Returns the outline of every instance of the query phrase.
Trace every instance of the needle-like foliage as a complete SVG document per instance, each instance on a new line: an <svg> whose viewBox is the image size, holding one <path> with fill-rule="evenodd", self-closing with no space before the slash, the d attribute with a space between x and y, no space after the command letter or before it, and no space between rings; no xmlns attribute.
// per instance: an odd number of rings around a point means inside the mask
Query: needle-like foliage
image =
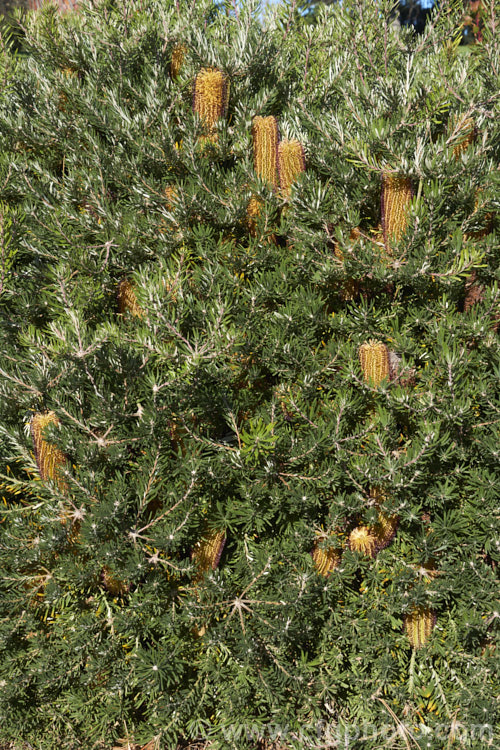
<svg viewBox="0 0 500 750"><path fill-rule="evenodd" d="M22 53L14 53L6 38L0 50L0 567L0 744L12 742L24 750L207 747L244 750L459 748L478 750L495 746L498 715L498 611L499 379L500 7L494 0L481 0L480 40L463 47L464 4L454 0L438 2L422 35L397 25L390 0L348 0L319 10L316 26L303 21L290 3L262 11L257 1L218 5L206 0L83 0L77 12L60 14L51 4L21 18Z"/></svg>

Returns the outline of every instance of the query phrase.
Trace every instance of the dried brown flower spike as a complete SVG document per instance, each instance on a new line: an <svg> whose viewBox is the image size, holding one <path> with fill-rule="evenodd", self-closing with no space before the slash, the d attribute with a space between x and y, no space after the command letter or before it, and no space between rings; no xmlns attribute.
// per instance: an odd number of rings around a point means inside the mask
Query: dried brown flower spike
<svg viewBox="0 0 500 750"><path fill-rule="evenodd" d="M104 587L113 597L123 596L130 591L130 584L121 579L106 565L101 572L101 580Z"/></svg>
<svg viewBox="0 0 500 750"><path fill-rule="evenodd" d="M53 411L34 414L31 420L31 433L34 445L35 456L41 479L45 481L50 480L55 482L59 488L63 492L67 490L67 484L62 474L61 469L67 462L66 457L62 451L52 444L46 441L43 436L45 429L50 425L59 426L59 420Z"/></svg>
<svg viewBox="0 0 500 750"><path fill-rule="evenodd" d="M404 616L404 627L412 646L416 649L422 648L428 641L436 622L436 616L433 610L428 607L418 606L413 609L409 614Z"/></svg>
<svg viewBox="0 0 500 750"><path fill-rule="evenodd" d="M476 270L474 270L466 282L465 287L465 291L466 293L464 301L464 312L468 312L474 305L480 302L484 299L485 291L484 286L478 283Z"/></svg>
<svg viewBox="0 0 500 750"><path fill-rule="evenodd" d="M389 377L390 370L389 355L387 346L381 342L372 339L360 346L359 351L360 364L364 375L365 381L373 386L378 387L383 380Z"/></svg>
<svg viewBox="0 0 500 750"><path fill-rule="evenodd" d="M388 253L391 253L391 243L399 241L403 234L407 226L408 210L413 195L412 186L410 178L384 172L382 176L381 207L381 220L385 246Z"/></svg>
<svg viewBox="0 0 500 750"><path fill-rule="evenodd" d="M278 168L279 180L282 196L286 199L290 197L292 185L305 170L305 159L304 150L301 144L298 140L282 140L278 146Z"/></svg>
<svg viewBox="0 0 500 750"><path fill-rule="evenodd" d="M466 117L461 120L459 115L453 120L454 130L458 128L460 136L456 144L453 149L453 155L457 161L460 157L474 141L476 136L476 130L474 121L472 117Z"/></svg>
<svg viewBox="0 0 500 750"><path fill-rule="evenodd" d="M129 312L134 317L143 317L143 311L138 303L133 284L129 280L125 278L120 283L118 287L117 300L118 298L118 310L120 314L124 315Z"/></svg>

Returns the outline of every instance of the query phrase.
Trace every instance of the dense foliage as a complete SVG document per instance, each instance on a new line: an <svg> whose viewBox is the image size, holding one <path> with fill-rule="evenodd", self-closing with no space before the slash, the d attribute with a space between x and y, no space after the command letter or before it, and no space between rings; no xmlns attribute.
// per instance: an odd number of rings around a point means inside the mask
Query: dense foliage
<svg viewBox="0 0 500 750"><path fill-rule="evenodd" d="M212 739L214 748L252 748L277 738L276 747L481 748L498 741L497 605L499 444L499 285L500 83L499 2L482 0L482 42L462 48L463 3L443 0L423 34L394 27L391 2L360 0L322 9L315 29L297 18L292 5L262 15L256 3L220 6L184 0L104 0L65 15L50 7L23 19L25 54L17 57L3 44L0 110L0 341L0 497L0 739L46 750L147 744L153 749ZM277 120L280 138L300 141L293 185L285 191L274 160Z"/></svg>

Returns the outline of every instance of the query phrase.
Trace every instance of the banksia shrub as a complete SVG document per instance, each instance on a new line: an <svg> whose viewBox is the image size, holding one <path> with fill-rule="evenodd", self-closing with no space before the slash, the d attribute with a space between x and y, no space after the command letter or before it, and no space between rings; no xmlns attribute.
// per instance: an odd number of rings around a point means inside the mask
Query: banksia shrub
<svg viewBox="0 0 500 750"><path fill-rule="evenodd" d="M293 184L305 170L305 156L302 144L296 140L282 140L278 146L278 167L279 181L281 192L284 198L289 198Z"/></svg>
<svg viewBox="0 0 500 750"><path fill-rule="evenodd" d="M142 317L144 313L137 300L133 284L127 279L125 278L120 281L117 294L118 306L118 312L123 315L128 313L133 317Z"/></svg>
<svg viewBox="0 0 500 750"><path fill-rule="evenodd" d="M229 82L226 75L221 71L216 68L203 68L197 75L195 80L193 92L193 111L198 114L210 138L214 139L217 134L213 132L218 120L225 116L228 104L229 92Z"/></svg>
<svg viewBox="0 0 500 750"><path fill-rule="evenodd" d="M477 237L496 210L500 135L498 47L486 25L484 47L457 49L457 1L440 3L422 36L394 24L394 3L354 0L318 5L319 24L275 3L262 15L256 1L232 8L209 0L97 0L64 17L49 7L23 17L23 54L12 54L4 34L0 54L0 491L0 747L107 749L126 743L135 748L221 747L251 750L279 742L280 748L343 746L358 727L395 728L396 716L418 742L441 742L431 723L421 730L417 692L422 684L440 685L452 719L464 727L496 716L496 676L479 645L496 637L499 553L493 540L498 502L498 343L492 316L499 314L497 222L491 218L491 236ZM443 615L432 663L414 655L401 620L422 602ZM455 160L452 150L466 130L450 131L447 122L460 111L476 115L482 142ZM32 427L40 472L36 468L26 415L42 412L44 404L62 423ZM475 269L483 300L462 314ZM279 140L279 122L307 146L307 172L299 143ZM429 583L419 564L433 556L441 574ZM379 750L387 737L366 734L361 750ZM419 198L408 212L411 174ZM402 389L414 367L417 387ZM427 632L414 616L420 644ZM381 186L386 210L379 228ZM78 72L78 79L65 78L64 67Z"/></svg>
<svg viewBox="0 0 500 750"><path fill-rule="evenodd" d="M59 426L59 421L53 410L45 413L38 413L33 415L30 425L31 433L34 447L35 457L41 479L45 481L50 480L56 483L61 491L65 491L67 487L67 483L63 476L62 469L67 463L67 459L62 451L44 438L44 433L49 426Z"/></svg>
<svg viewBox="0 0 500 750"><path fill-rule="evenodd" d="M387 251L391 253L391 243L398 242L406 230L408 218L408 211L413 195L411 179L406 177L386 172L382 174L381 207L381 219L385 246Z"/></svg>
<svg viewBox="0 0 500 750"><path fill-rule="evenodd" d="M197 568L198 572L196 580L201 580L204 574L217 568L226 542L226 534L225 530L212 529L207 531L197 543L194 548L191 556Z"/></svg>
<svg viewBox="0 0 500 750"><path fill-rule="evenodd" d="M389 359L389 352L387 346L381 342L371 339L369 341L361 345L359 349L359 358L365 381L372 386L378 387L383 380L389 377L390 372Z"/></svg>
<svg viewBox="0 0 500 750"><path fill-rule="evenodd" d="M432 609L422 606L418 606L404 617L404 629L413 648L419 649L426 645L428 641L436 623L436 614Z"/></svg>

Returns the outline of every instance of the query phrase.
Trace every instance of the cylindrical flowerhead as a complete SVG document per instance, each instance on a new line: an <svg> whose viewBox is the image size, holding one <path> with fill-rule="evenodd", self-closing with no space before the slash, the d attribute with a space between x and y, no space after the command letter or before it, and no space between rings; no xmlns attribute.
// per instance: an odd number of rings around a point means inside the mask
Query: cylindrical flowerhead
<svg viewBox="0 0 500 750"><path fill-rule="evenodd" d="M331 572L339 566L341 559L341 550L333 545L326 547L319 547L319 539L314 545L311 554L314 564L319 575L327 577Z"/></svg>
<svg viewBox="0 0 500 750"><path fill-rule="evenodd" d="M395 536L399 523L399 515L390 515L380 512L376 523L373 529L373 532L376 538L377 548L379 551L385 548L391 543Z"/></svg>
<svg viewBox="0 0 500 750"><path fill-rule="evenodd" d="M103 587L113 596L123 596L130 591L130 584L124 581L117 576L115 574L109 567L105 566L101 573L101 579Z"/></svg>
<svg viewBox="0 0 500 750"><path fill-rule="evenodd" d="M364 376L366 382L373 386L378 387L383 380L389 377L390 369L389 354L387 346L381 342L373 340L369 341L361 345L359 349L359 357Z"/></svg>
<svg viewBox="0 0 500 750"><path fill-rule="evenodd" d="M257 222L263 205L263 201L259 197L252 196L248 204L246 213L247 219L247 225L251 236L255 237L257 230Z"/></svg>
<svg viewBox="0 0 500 750"><path fill-rule="evenodd" d="M53 411L45 413L38 413L32 416L30 428L34 446L35 457L40 475L42 481L51 480L55 482L61 491L67 490L67 484L62 474L61 469L67 462L66 455L58 448L44 439L44 432L47 427L51 425L59 426L59 420Z"/></svg>
<svg viewBox="0 0 500 750"><path fill-rule="evenodd" d="M178 197L178 192L175 186L171 185L167 185L163 191L165 195L167 200L165 204L165 208L169 211L171 211Z"/></svg>
<svg viewBox="0 0 500 750"><path fill-rule="evenodd" d="M226 75L221 71L215 68L203 68L197 75L194 83L193 102L193 109L199 116L208 131L212 131L218 120L226 115L229 93L229 83Z"/></svg>
<svg viewBox="0 0 500 750"><path fill-rule="evenodd" d="M414 608L411 612L404 617L404 627L411 644L415 649L420 649L426 644L436 623L436 615L434 611L428 607L420 606Z"/></svg>
<svg viewBox="0 0 500 750"><path fill-rule="evenodd" d="M406 229L408 216L408 209L413 196L412 186L410 178L389 173L382 173L381 210L381 218L384 240L385 245L387 252L391 252L391 243L399 241Z"/></svg>
<svg viewBox="0 0 500 750"><path fill-rule="evenodd" d="M278 170L281 192L284 198L289 198L292 185L305 170L305 156L302 144L297 140L282 140L278 146Z"/></svg>
<svg viewBox="0 0 500 750"><path fill-rule="evenodd" d="M277 187L277 163L279 135L278 124L276 117L272 116L265 117L257 116L253 118L252 129L254 167L255 171L260 178L268 182L273 188Z"/></svg>
<svg viewBox="0 0 500 750"><path fill-rule="evenodd" d="M476 135L476 130L474 121L472 117L466 117L462 119L458 116L453 120L454 130L458 129L459 133L459 138L453 149L453 153L456 160L460 158L461 154L465 152L475 139Z"/></svg>
<svg viewBox="0 0 500 750"><path fill-rule="evenodd" d="M215 570L219 563L226 540L226 534L225 530L211 529L205 533L202 539L198 541L193 550L192 555L192 559L196 564L198 571L197 581L204 575L203 574L211 570Z"/></svg>
<svg viewBox="0 0 500 750"><path fill-rule="evenodd" d="M184 61L185 56L187 51L186 45L179 43L173 46L171 55L170 74L173 80L177 79Z"/></svg>
<svg viewBox="0 0 500 750"><path fill-rule="evenodd" d="M374 558L377 552L377 538L370 527L362 525L357 527L351 531L348 542L349 548L359 554Z"/></svg>
<svg viewBox="0 0 500 750"><path fill-rule="evenodd" d="M120 314L124 315L128 313L135 317L143 317L143 311L138 303L133 284L128 279L123 278L118 287L117 300L118 298L118 310Z"/></svg>

